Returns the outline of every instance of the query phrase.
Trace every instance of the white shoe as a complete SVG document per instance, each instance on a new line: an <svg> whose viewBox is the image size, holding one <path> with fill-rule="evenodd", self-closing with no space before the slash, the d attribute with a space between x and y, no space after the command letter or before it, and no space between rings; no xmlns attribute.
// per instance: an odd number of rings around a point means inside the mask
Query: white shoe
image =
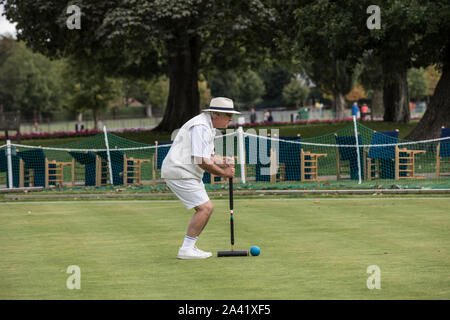
<svg viewBox="0 0 450 320"><path fill-rule="evenodd" d="M185 248L180 248L177 257L180 259L203 259L208 258L212 256L212 253L203 251L194 246L195 247Z"/></svg>
<svg viewBox="0 0 450 320"><path fill-rule="evenodd" d="M195 246L194 245L194 249L199 252L207 256L207 257L211 257L212 255L212 253L210 252L206 252L202 250L201 250Z"/></svg>

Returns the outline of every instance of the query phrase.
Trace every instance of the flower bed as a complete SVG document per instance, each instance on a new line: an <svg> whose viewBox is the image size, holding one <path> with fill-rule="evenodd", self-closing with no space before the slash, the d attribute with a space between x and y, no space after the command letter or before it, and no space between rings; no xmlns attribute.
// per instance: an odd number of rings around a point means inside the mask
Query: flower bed
<svg viewBox="0 0 450 320"><path fill-rule="evenodd" d="M102 130L94 129L87 129L76 132L77 131L57 131L49 133L50 132L42 132L38 133L34 132L28 133L22 133L20 138L24 140L31 139L46 139L57 138L78 137L91 136L103 132ZM120 132L118 133L127 132L145 131L149 128L124 128L120 129L108 129L108 132ZM13 140L17 140L17 134L11 135L10 133L9 139ZM0 139L5 139L5 135L0 135Z"/></svg>

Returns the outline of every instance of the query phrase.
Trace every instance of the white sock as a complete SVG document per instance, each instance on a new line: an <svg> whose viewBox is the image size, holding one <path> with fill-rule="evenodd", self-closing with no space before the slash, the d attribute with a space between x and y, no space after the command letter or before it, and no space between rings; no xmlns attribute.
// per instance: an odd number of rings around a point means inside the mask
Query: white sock
<svg viewBox="0 0 450 320"><path fill-rule="evenodd" d="M183 243L182 248L189 248L194 247L196 242L198 238L198 237L193 238L186 235Z"/></svg>

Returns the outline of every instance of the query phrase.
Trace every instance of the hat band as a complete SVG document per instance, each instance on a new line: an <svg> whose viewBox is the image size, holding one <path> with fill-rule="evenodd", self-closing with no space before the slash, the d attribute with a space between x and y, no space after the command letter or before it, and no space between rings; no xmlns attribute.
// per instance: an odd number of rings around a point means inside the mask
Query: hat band
<svg viewBox="0 0 450 320"><path fill-rule="evenodd" d="M221 110L226 111L235 111L234 109L230 108L220 107L210 106L209 109Z"/></svg>

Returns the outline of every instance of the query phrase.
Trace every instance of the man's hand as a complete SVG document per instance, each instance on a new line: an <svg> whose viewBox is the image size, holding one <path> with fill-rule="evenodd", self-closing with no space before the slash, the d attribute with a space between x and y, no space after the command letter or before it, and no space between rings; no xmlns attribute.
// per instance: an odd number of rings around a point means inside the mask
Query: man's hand
<svg viewBox="0 0 450 320"><path fill-rule="evenodd" d="M235 173L235 171L234 164L226 165L225 164L221 165L216 164L214 160L212 159L205 158L201 158L197 160L198 165L204 170L212 174L226 178L230 178L234 177Z"/></svg>
<svg viewBox="0 0 450 320"><path fill-rule="evenodd" d="M222 177L227 178L233 178L235 176L235 172L234 163L233 166L230 166L223 169L224 171L224 176Z"/></svg>
<svg viewBox="0 0 450 320"><path fill-rule="evenodd" d="M225 158L224 156L225 167L234 167L235 165L235 161L234 157L230 157L226 156Z"/></svg>

